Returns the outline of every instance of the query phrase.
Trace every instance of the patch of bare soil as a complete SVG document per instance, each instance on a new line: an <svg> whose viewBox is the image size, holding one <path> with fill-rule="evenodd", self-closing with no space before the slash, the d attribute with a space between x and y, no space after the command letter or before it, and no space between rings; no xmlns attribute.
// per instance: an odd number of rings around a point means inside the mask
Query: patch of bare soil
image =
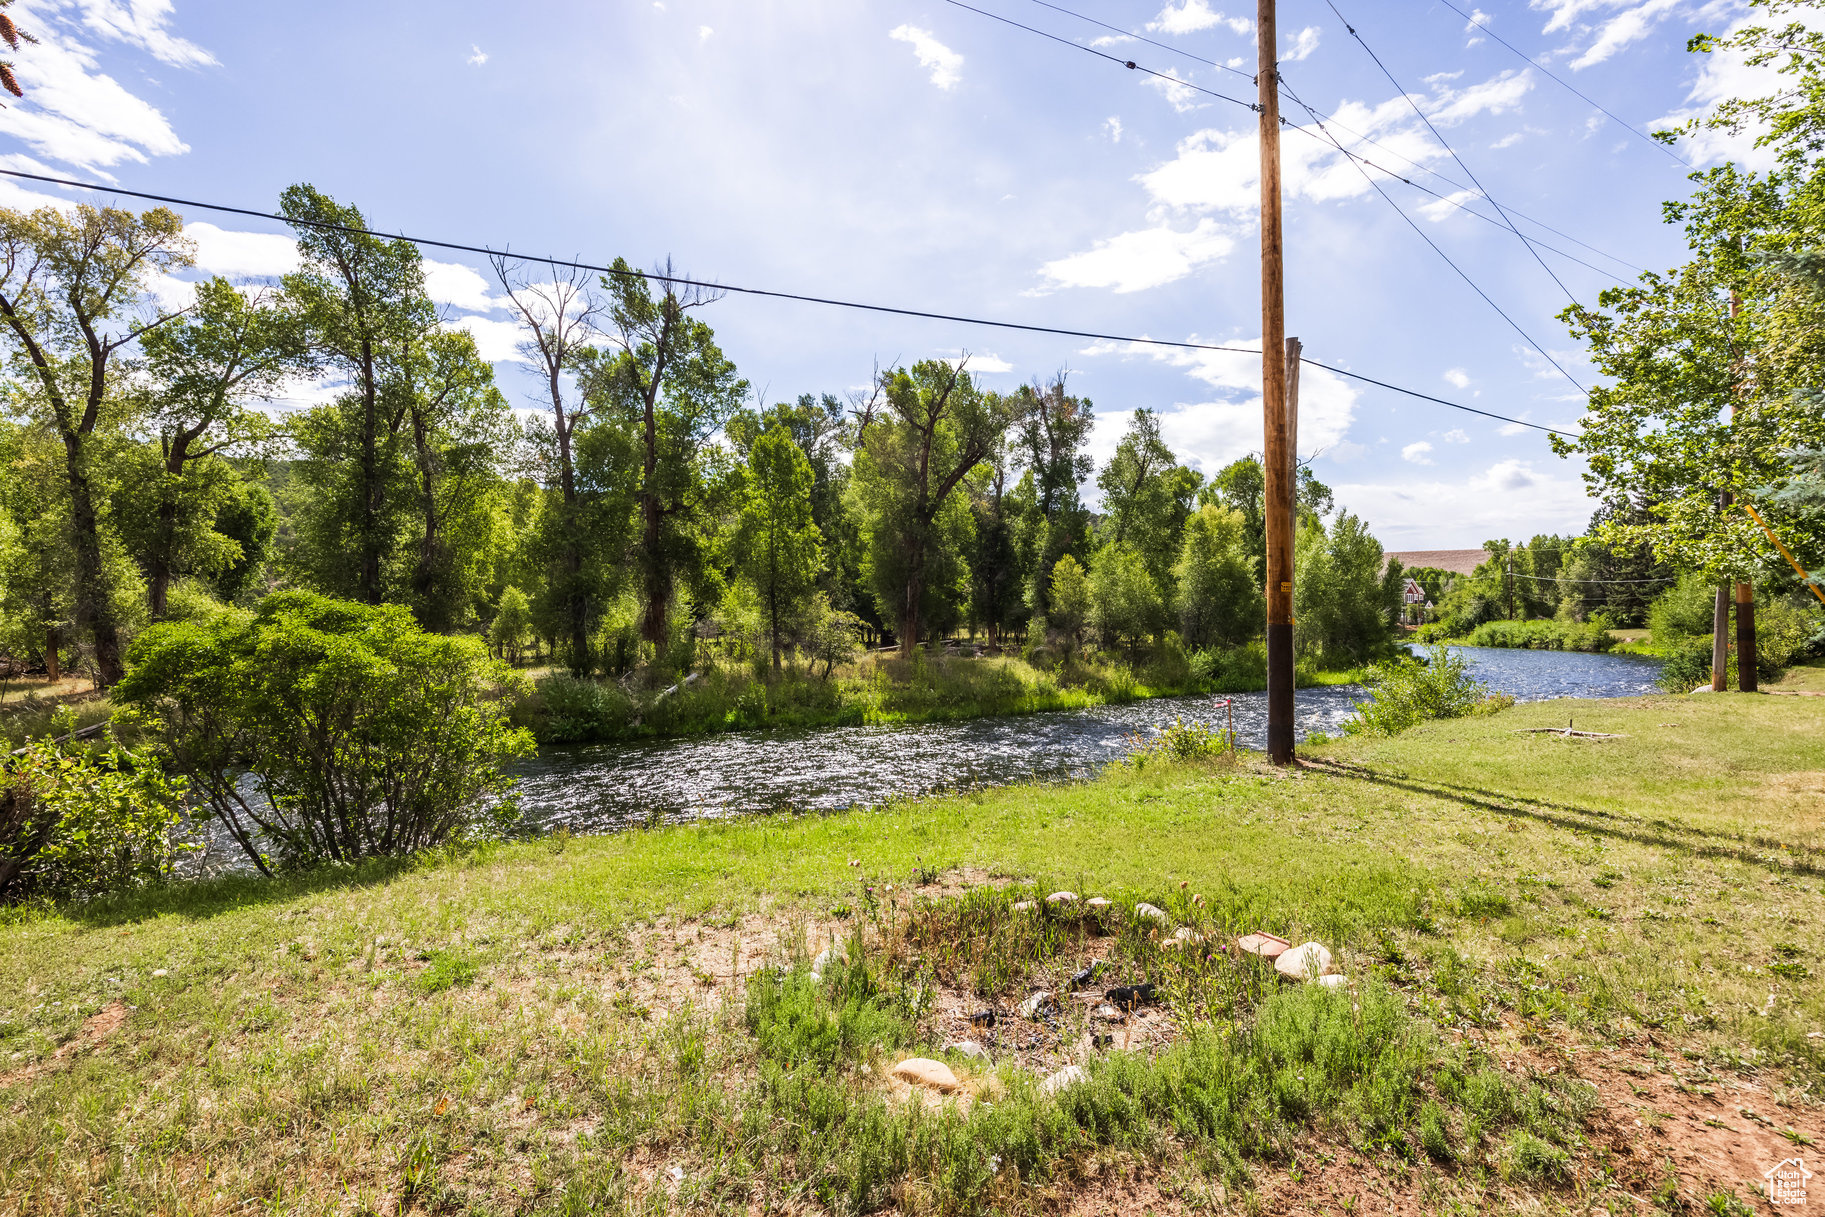
<svg viewBox="0 0 1825 1217"><path fill-rule="evenodd" d="M1607 1139L1621 1178L1640 1194L1649 1196L1672 1174L1683 1198L1700 1210L1711 1194L1732 1189L1747 1201L1762 1193L1765 1173L1789 1157L1825 1159L1818 1147L1825 1143L1825 1113L1813 1107L1779 1103L1767 1080L1754 1076L1721 1077L1703 1073L1684 1076L1651 1059L1644 1046L1577 1054L1577 1074L1597 1086L1603 1104L1599 1127Z"/></svg>
<svg viewBox="0 0 1825 1217"><path fill-rule="evenodd" d="M99 1047L126 1022L128 1010L123 1002L116 1000L84 1021L77 1035L54 1050L50 1057L6 1074L0 1074L0 1086L8 1086L33 1079L56 1068L61 1062L75 1055Z"/></svg>

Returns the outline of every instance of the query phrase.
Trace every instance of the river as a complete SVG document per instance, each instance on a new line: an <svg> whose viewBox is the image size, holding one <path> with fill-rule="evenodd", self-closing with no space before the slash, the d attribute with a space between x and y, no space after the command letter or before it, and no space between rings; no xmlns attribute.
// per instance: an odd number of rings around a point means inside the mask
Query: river
<svg viewBox="0 0 1825 1217"><path fill-rule="evenodd" d="M1176 720L1226 728L1231 708L1241 744L1261 748L1265 735L1265 693L1223 698L1205 696L1155 699L1131 704L954 722L735 733L691 738L548 748L519 768L522 804L529 827L601 833L645 823L652 817L678 821L778 810L826 810L951 790L1003 785L1026 780L1081 780ZM1525 702L1562 697L1619 697L1655 692L1660 663L1637 657L1559 651L1459 648L1478 679ZM1298 690L1294 723L1300 739L1315 731L1337 734L1365 693L1358 685Z"/></svg>

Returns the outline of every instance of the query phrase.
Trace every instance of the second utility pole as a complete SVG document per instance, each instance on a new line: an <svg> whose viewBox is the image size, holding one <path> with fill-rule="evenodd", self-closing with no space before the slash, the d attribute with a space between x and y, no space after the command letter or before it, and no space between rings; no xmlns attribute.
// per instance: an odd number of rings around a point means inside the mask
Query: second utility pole
<svg viewBox="0 0 1825 1217"><path fill-rule="evenodd" d="M1273 764L1291 764L1294 752L1293 547L1293 484L1287 422L1287 373L1284 312L1284 275L1281 204L1281 173L1275 0L1259 0L1257 21L1261 183L1262 342L1264 417L1264 477L1266 562L1267 750Z"/></svg>

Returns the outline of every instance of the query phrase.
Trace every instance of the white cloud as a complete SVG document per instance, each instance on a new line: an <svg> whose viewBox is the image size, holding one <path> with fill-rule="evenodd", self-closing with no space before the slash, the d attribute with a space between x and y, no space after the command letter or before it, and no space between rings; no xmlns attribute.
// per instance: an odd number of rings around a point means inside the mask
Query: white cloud
<svg viewBox="0 0 1825 1217"><path fill-rule="evenodd" d="M699 41L706 41L713 36L714 32L713 28L707 25L700 25L698 31Z"/></svg>
<svg viewBox="0 0 1825 1217"><path fill-rule="evenodd" d="M1603 24L1591 46L1581 55L1571 61L1569 66L1576 71L1607 60L1627 46L1647 36L1654 26L1678 7L1682 0L1646 0L1613 17Z"/></svg>
<svg viewBox="0 0 1825 1217"><path fill-rule="evenodd" d="M1443 373L1443 378L1456 389L1467 389L1471 383L1471 378L1463 368L1452 368Z"/></svg>
<svg viewBox="0 0 1825 1217"><path fill-rule="evenodd" d="M1123 131L1123 126L1119 117L1111 116L1104 122L1104 128L1113 143L1120 143Z"/></svg>
<svg viewBox="0 0 1825 1217"><path fill-rule="evenodd" d="M1512 437L1526 434L1532 429L1519 423L1508 423L1498 428L1498 435L1505 437Z"/></svg>
<svg viewBox="0 0 1825 1217"><path fill-rule="evenodd" d="M465 60L469 65L479 67L485 65L489 60L490 56L477 45L472 44L472 54Z"/></svg>
<svg viewBox="0 0 1825 1217"><path fill-rule="evenodd" d="M1466 432L1461 429L1455 428L1443 434L1441 438L1448 443L1466 444L1470 442L1470 438Z"/></svg>
<svg viewBox="0 0 1825 1217"><path fill-rule="evenodd" d="M1089 357L1145 357L1178 369L1222 395L1221 399L1177 404L1160 412L1163 436L1184 461L1208 474L1262 446L1261 355L1259 338L1227 342L1241 351L1209 351L1098 343L1080 353ZM1305 455L1331 450L1342 443L1353 419L1359 392L1339 375L1308 365L1301 373L1298 450ZM1091 445L1093 455L1108 456L1126 425L1126 415L1110 412L1098 415L1097 434Z"/></svg>
<svg viewBox="0 0 1825 1217"><path fill-rule="evenodd" d="M1175 69L1167 68L1164 73L1147 76L1145 84L1159 92L1177 112L1182 113L1198 108L1200 94L1179 78Z"/></svg>
<svg viewBox="0 0 1825 1217"><path fill-rule="evenodd" d="M999 374L1008 373L1014 371L1014 365L994 354L986 354L953 349L940 357L947 362L954 364L960 359L967 359L967 370L972 373Z"/></svg>
<svg viewBox="0 0 1825 1217"><path fill-rule="evenodd" d="M1691 105L1648 124L1649 129L1672 129L1692 118L1704 116L1725 99L1764 97L1781 89L1781 79L1774 66L1750 66L1739 51L1718 51L1698 57L1698 73L1687 99ZM1755 145L1756 140L1765 133L1765 125L1754 121L1740 133L1702 129L1681 138L1689 160L1698 165L1733 160L1748 170L1765 171L1775 166L1776 150ZM1748 16L1723 31L1726 38L1757 20Z"/></svg>
<svg viewBox="0 0 1825 1217"><path fill-rule="evenodd" d="M214 66L218 61L208 51L170 33L167 27L174 8L169 0L80 0L83 23L95 33L145 50L163 63L181 67Z"/></svg>
<svg viewBox="0 0 1825 1217"><path fill-rule="evenodd" d="M295 271L299 266L299 257L295 241L289 236L222 229L210 222L196 222L185 225L184 234L196 244L196 269L200 272L232 278L257 277L274 277Z"/></svg>
<svg viewBox="0 0 1825 1217"><path fill-rule="evenodd" d="M196 283L182 280L167 274L161 274L148 282L148 290L160 312L169 313L189 308L195 301Z"/></svg>
<svg viewBox="0 0 1825 1217"><path fill-rule="evenodd" d="M891 39L909 43L920 66L930 69L930 82L941 89L950 90L961 80L960 71L965 58L937 40L930 31L904 24L888 32Z"/></svg>
<svg viewBox="0 0 1825 1217"><path fill-rule="evenodd" d="M1459 91L1442 88L1428 110L1428 117L1438 126L1452 126L1484 113L1499 114L1515 109L1534 85L1534 77L1531 68L1517 71L1505 71L1488 80Z"/></svg>
<svg viewBox="0 0 1825 1217"><path fill-rule="evenodd" d="M1228 255L1234 247L1234 238L1213 220L1205 217L1191 230L1183 233L1165 226L1128 232L1097 242L1092 249L1043 264L1040 272L1052 287L1108 287L1119 293L1139 291L1180 280L1201 265Z"/></svg>
<svg viewBox="0 0 1825 1217"><path fill-rule="evenodd" d="M1481 197L1480 192L1468 189L1463 189L1420 205L1417 209L1423 217L1435 223L1441 222L1460 212L1470 200Z"/></svg>
<svg viewBox="0 0 1825 1217"><path fill-rule="evenodd" d="M1417 465L1430 465L1435 464L1429 455L1433 450L1433 445L1425 440L1408 444L1401 449L1401 455L1404 460Z"/></svg>
<svg viewBox="0 0 1825 1217"><path fill-rule="evenodd" d="M505 362L525 362L517 347L526 334L518 323L476 315L463 315L452 320L451 326L469 331L474 338L481 358L490 363Z"/></svg>
<svg viewBox="0 0 1825 1217"><path fill-rule="evenodd" d="M1147 29L1174 35L1193 33L1223 24L1236 34L1246 34L1253 28L1252 21L1242 17L1229 17L1222 13L1211 9L1207 0L1181 0L1176 6L1169 3L1153 22L1148 23Z"/></svg>
<svg viewBox="0 0 1825 1217"><path fill-rule="evenodd" d="M28 96L7 111L6 131L44 157L106 176L102 169L127 161L144 163L152 156L181 155L189 150L158 109L100 70L95 51L80 38L82 27L109 39L124 42L175 66L205 66L216 61L207 53L164 29L171 8L167 0L46 0L16 14L41 39L18 69Z"/></svg>
<svg viewBox="0 0 1825 1217"><path fill-rule="evenodd" d="M1387 548L1440 548L1475 545L1492 535L1583 531L1596 504L1586 496L1581 478L1536 470L1530 462L1509 459L1460 481L1417 481L1409 471L1388 482L1335 484L1336 501L1362 516Z"/></svg>
<svg viewBox="0 0 1825 1217"><path fill-rule="evenodd" d="M503 298L496 298L490 294L491 281L466 265L424 259L423 263L427 292L434 301L470 311L488 311L510 303Z"/></svg>
<svg viewBox="0 0 1825 1217"><path fill-rule="evenodd" d="M1320 30L1316 27L1308 26L1301 29L1290 47L1282 49L1281 56L1282 62L1298 62L1307 58L1318 48Z"/></svg>

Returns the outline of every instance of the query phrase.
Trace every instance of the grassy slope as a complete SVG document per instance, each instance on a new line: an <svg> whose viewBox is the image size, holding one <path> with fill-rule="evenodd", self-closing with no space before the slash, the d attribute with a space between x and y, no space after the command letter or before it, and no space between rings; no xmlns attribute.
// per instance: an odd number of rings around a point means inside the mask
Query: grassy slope
<svg viewBox="0 0 1825 1217"><path fill-rule="evenodd" d="M1599 1037L1645 1023L1693 1047L1769 1051L1816 1078L1825 997L1816 981L1772 978L1763 965L1783 957L1825 961L1825 930L1816 914L1825 849L1825 700L1730 696L1533 704L1487 718L1429 725L1395 740L1341 740L1312 751L1301 773L1154 764L1081 786L1010 788L848 814L682 827L614 837L518 844L479 858L269 884L224 883L0 927L0 1071L0 1211L76 1211L106 1193L128 1208L224 1210L240 1195L276 1196L275 1211L334 1209L344 1194L384 1209L424 1128L477 1147L472 1165L527 1208L550 1205L588 1147L576 1137L614 1086L578 1091L575 1076L631 1076L675 1026L646 1021L620 996L651 954L633 923L664 914L714 927L747 912L796 908L814 916L855 899L860 879L903 883L917 860L1162 901L1183 879L1207 896L1218 923L1325 939L1355 974L1404 956L1424 982L1417 1000L1444 1024L1498 1004ZM87 1018L118 997L132 1010L105 1047L51 1061ZM1627 734L1594 742L1515 733L1570 717L1580 729Z"/></svg>

